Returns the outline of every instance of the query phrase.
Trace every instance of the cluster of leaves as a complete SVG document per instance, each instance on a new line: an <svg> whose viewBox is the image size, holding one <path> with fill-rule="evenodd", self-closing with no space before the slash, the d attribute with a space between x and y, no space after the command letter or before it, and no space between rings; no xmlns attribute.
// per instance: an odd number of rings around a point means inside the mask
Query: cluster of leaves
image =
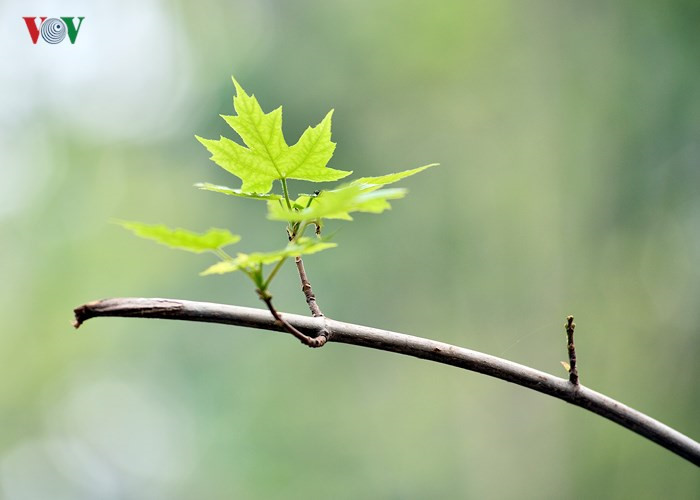
<svg viewBox="0 0 700 500"><path fill-rule="evenodd" d="M221 116L241 138L244 145L222 136L217 140L197 138L211 154L211 160L243 181L240 188L233 188L206 183L195 184L197 188L227 195L263 201L267 203L268 219L287 222L288 243L283 249L270 252L239 253L233 258L223 248L239 241L241 237L223 229L212 228L203 233L126 221L117 222L139 236L151 239L171 247L199 253L212 252L222 260L200 273L206 275L242 271L254 282L260 295L266 295L271 281L287 258L314 253L337 246L320 235L325 219L352 220L351 212L380 213L390 208L389 201L405 197L406 189L384 187L435 165L434 164L382 176L360 178L331 189L290 197L286 179L294 179L312 182L324 182L340 180L353 172L334 169L327 166L337 145L331 141L331 110L317 126L307 128L296 144L288 146L282 131L282 107L265 114L254 95L248 95L234 78L236 92L233 101L236 116ZM265 278L263 266L273 264L273 268ZM272 192L275 181L280 183L281 193ZM315 228L314 236L308 237L304 234L311 227Z"/></svg>

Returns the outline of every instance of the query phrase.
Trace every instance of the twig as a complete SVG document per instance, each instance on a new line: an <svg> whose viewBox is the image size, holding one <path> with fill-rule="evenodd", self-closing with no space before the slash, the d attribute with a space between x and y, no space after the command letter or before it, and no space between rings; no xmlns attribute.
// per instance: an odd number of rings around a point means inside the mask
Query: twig
<svg viewBox="0 0 700 500"><path fill-rule="evenodd" d="M323 317L324 315L318 305L310 283L307 276L302 258L300 255L295 257L295 262L301 282L301 289L305 296L306 301L311 313L315 317ZM289 241L293 241L297 237L299 229L298 225L291 230L287 227L287 234ZM320 226L316 223L316 235L320 235ZM313 200L313 198L310 198L306 208L308 208ZM306 224L301 229L301 234L303 234ZM318 195L319 191L315 191L314 195Z"/></svg>
<svg viewBox="0 0 700 500"><path fill-rule="evenodd" d="M322 318L313 318L292 314L284 314L284 321L308 337L317 337L326 329L331 335L329 342L351 344L415 357L453 366L487 375L537 391L562 400L604 417L664 447L700 467L700 443L656 420L611 398L580 385L575 387L568 381L531 368L490 355L444 343L414 336ZM139 317L218 323L276 331L287 331L284 325L264 310L229 305L169 299L117 298L88 303L75 309L75 328L79 327L85 320L100 316Z"/></svg>
<svg viewBox="0 0 700 500"><path fill-rule="evenodd" d="M273 316L283 327L288 332L292 334L304 344L310 347L315 348L322 347L326 343L328 339L325 328L320 334L314 337L311 337L301 332L296 328L284 319L272 304L272 299L271 295L259 293L261 299L266 305Z"/></svg>
<svg viewBox="0 0 700 500"><path fill-rule="evenodd" d="M311 312L314 317L323 317L324 315L318 305L310 283L307 276L301 256L296 256L295 261L300 279L301 283L301 288L305 296L307 304Z"/></svg>
<svg viewBox="0 0 700 500"><path fill-rule="evenodd" d="M574 335L575 323L573 323L574 317L570 315L566 317L567 321L565 326L567 335L567 344L569 360L569 381L577 387L579 384L579 378L576 363L577 362L574 341Z"/></svg>

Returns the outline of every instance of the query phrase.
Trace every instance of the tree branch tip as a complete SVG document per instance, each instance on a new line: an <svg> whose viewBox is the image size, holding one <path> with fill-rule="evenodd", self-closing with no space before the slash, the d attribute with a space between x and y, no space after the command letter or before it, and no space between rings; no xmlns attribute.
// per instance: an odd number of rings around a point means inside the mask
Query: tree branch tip
<svg viewBox="0 0 700 500"><path fill-rule="evenodd" d="M575 323L573 323L573 314L566 317L567 321L565 326L567 337L567 347L569 358L568 369L570 382L576 389L579 385L579 378L577 366L577 362L574 341L574 337Z"/></svg>
<svg viewBox="0 0 700 500"><path fill-rule="evenodd" d="M91 308L99 304L102 301L96 300L79 306L73 310L74 314L74 320L71 325L77 330L84 322L92 317L88 312Z"/></svg>

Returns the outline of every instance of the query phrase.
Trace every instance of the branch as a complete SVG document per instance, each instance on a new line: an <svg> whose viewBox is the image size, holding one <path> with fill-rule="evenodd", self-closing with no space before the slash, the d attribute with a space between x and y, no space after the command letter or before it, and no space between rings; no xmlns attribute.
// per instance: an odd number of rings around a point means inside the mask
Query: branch
<svg viewBox="0 0 700 500"><path fill-rule="evenodd" d="M301 285L301 289L305 296L306 302L313 317L323 317L324 315L317 303L315 295L307 276L301 255L295 256L295 262L300 279ZM287 232L289 241L293 241L297 237L299 229L297 224L292 231L288 229ZM316 235L320 236L320 226L316 223ZM310 198L306 208L308 208L313 200L313 198ZM302 235L306 226L306 224L301 229ZM318 195L319 191L314 193Z"/></svg>
<svg viewBox="0 0 700 500"><path fill-rule="evenodd" d="M307 304L311 312L314 317L322 317L324 316L317 303L315 295L309 282L301 256L294 257L301 283L301 288L305 296Z"/></svg>
<svg viewBox="0 0 700 500"><path fill-rule="evenodd" d="M569 381L575 385L579 385L579 377L576 363L577 363L574 340L575 323L573 323L574 317L572 316L567 316L567 322L565 326L567 334L567 347L569 359Z"/></svg>
<svg viewBox="0 0 700 500"><path fill-rule="evenodd" d="M286 331L294 336L305 345L314 348L322 347L327 342L328 336L327 331L324 327L323 333L317 336L313 337L308 336L301 332L283 318L273 305L271 296L258 291L261 298L266 305L268 309L275 319L284 329Z"/></svg>
<svg viewBox="0 0 700 500"><path fill-rule="evenodd" d="M662 446L700 467L700 444L688 437L664 424L611 398L580 385L571 384L568 380L558 378L532 368L479 352L424 338L332 320L322 317L313 318L284 313L285 321L301 332L310 337L328 336L328 342L350 344L412 356L480 373L512 383L555 397L604 417ZM275 331L287 331L268 311L258 309L220 304L169 299L129 298L114 298L88 303L75 309L75 328L88 319L101 316L154 318L217 323Z"/></svg>

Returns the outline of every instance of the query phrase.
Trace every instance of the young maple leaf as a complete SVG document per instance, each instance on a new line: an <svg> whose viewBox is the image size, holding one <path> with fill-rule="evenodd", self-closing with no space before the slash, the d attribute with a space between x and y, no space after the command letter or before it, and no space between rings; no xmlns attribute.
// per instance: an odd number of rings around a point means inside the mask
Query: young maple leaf
<svg viewBox="0 0 700 500"><path fill-rule="evenodd" d="M236 96L232 99L237 116L222 116L241 138L247 147L222 136L219 140L210 140L195 136L212 154L211 159L217 164L242 180L241 192L263 194L270 192L274 180L296 179L310 181L334 181L347 176L353 172L333 169L326 166L334 151L336 145L331 140L331 123L332 109L316 127L308 127L297 143L290 147L285 141L282 130L282 106L269 113L264 113L254 95L248 95L234 78L233 82L236 89Z"/></svg>
<svg viewBox="0 0 700 500"><path fill-rule="evenodd" d="M238 253L236 257L230 260L225 260L211 266L200 274L203 276L214 274L222 274L242 270L250 272L263 265L271 264L290 257L316 253L328 249L336 247L336 244L327 241L302 237L297 241L288 243L284 249L270 252L258 252L249 254L243 253Z"/></svg>
<svg viewBox="0 0 700 500"><path fill-rule="evenodd" d="M407 191L401 188L380 189L385 185L394 183L437 165L430 164L424 166L400 172L374 177L364 177L356 180L332 190L322 191L317 195L300 195L293 203L294 210L288 210L280 203L273 200L268 201L268 218L272 220L279 220L292 222L313 221L319 221L324 218L329 219L353 220L349 213L354 212L381 213L391 208L389 200L393 200L403 198Z"/></svg>
<svg viewBox="0 0 700 500"><path fill-rule="evenodd" d="M166 246L196 253L202 253L208 251L215 252L226 246L236 243L240 240L240 236L230 233L227 229L211 228L203 233L198 233L179 228L173 229L161 224L146 224L138 222L115 220L114 222L131 231L137 236L155 241Z"/></svg>

